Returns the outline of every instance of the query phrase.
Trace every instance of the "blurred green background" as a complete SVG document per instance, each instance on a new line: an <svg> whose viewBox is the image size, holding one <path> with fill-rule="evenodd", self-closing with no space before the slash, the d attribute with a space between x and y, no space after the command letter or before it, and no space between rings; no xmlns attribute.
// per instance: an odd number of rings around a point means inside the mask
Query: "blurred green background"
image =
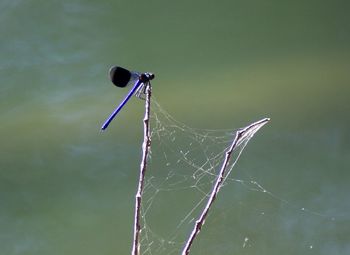
<svg viewBox="0 0 350 255"><path fill-rule="evenodd" d="M272 121L253 138L233 174L235 178L247 177L258 182L282 200L273 200L267 194L248 192L242 194L225 189L218 199L218 206L211 219L220 219L221 231L215 231L216 225L202 232L192 254L350 254L349 180L350 140L349 94L350 90L350 4L346 1L178 1L74 0L70 1L16 0L1 0L0 5L0 118L0 254L37 254L129 254L131 245L133 208L142 138L143 101L133 99L104 134L99 132L100 125L127 92L112 86L107 77L109 66L117 64L133 70L154 72L153 92L159 103L176 118L194 127L216 129L241 127L262 117L270 117ZM216 216L226 204L234 215ZM243 246L246 236L250 240Z"/></svg>

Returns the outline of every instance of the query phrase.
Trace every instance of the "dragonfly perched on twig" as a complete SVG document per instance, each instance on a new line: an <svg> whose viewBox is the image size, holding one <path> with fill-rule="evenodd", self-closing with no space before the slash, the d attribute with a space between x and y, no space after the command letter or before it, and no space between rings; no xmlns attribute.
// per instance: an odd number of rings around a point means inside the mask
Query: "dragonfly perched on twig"
<svg viewBox="0 0 350 255"><path fill-rule="evenodd" d="M129 100L134 93L138 98L144 99L145 91L147 86L150 82L156 76L152 73L146 72L145 73L133 72L118 66L112 66L109 71L109 75L112 83L118 87L125 87L134 84L130 91L116 109L112 113L103 124L101 128L102 131L108 127L110 123Z"/></svg>

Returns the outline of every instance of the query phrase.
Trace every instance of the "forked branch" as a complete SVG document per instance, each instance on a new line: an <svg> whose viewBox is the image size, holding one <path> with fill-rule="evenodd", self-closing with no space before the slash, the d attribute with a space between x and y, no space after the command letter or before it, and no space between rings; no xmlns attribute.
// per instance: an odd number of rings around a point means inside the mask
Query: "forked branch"
<svg viewBox="0 0 350 255"><path fill-rule="evenodd" d="M241 144L242 140L248 136L253 136L255 132L256 132L270 120L266 118L259 121L253 123L248 126L237 131L234 139L230 147L226 153L225 152L225 157L220 171L206 205L203 210L199 218L196 220L195 225L186 243L184 249L183 247L182 255L188 255L191 247L196 237L200 231L205 222L207 216L212 205L215 200L220 189L225 179L226 175L227 166L229 165L229 161L233 152L235 148Z"/></svg>
<svg viewBox="0 0 350 255"><path fill-rule="evenodd" d="M134 226L134 233L133 240L132 255L140 255L140 243L141 221L141 213L142 195L144 187L144 183L145 175L147 167L147 160L151 143L150 128L150 113L151 91L151 84L147 82L146 87L146 94L145 109L145 113L143 121L144 125L144 138L142 148L142 157L140 167L140 172L137 192L135 198L135 203Z"/></svg>

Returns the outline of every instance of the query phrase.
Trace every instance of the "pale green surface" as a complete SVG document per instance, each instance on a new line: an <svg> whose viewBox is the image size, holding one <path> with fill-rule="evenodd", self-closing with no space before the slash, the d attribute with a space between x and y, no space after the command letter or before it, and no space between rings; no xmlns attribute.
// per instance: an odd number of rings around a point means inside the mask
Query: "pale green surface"
<svg viewBox="0 0 350 255"><path fill-rule="evenodd" d="M126 92L113 88L107 78L107 69L115 63L135 70L156 72L153 91L161 105L178 119L192 126L207 128L236 128L263 117L271 117L272 121L252 140L237 168L236 177L248 176L257 181L274 194L292 203L287 206L262 194L224 189L217 206L193 250L193 254L350 254L349 154L350 30L349 2L343 1L65 1L16 1L2 0L0 4L0 118L0 254L66 254L130 254L133 204L142 135L142 104L134 99L104 134L99 134L99 127ZM220 207L228 204L230 213L220 217ZM299 207L305 207L322 215L301 212ZM242 247L246 235L251 241L249 248ZM258 216L261 210L266 210L266 217Z"/></svg>

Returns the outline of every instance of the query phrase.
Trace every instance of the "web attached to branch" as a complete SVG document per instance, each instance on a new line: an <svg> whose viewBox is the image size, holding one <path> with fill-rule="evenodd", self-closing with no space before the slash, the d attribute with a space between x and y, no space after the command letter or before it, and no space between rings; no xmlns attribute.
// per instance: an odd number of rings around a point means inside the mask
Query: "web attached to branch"
<svg viewBox="0 0 350 255"><path fill-rule="evenodd" d="M262 125L250 125L242 129L222 130L212 130L192 128L175 119L158 104L153 97L151 108L151 150L149 154L142 198L141 215L140 254L157 255L181 254L203 211L206 207L228 151L232 144L237 134L244 130L229 160L218 197L210 210L205 222L191 249L191 254L275 254L286 253L286 247L291 247L290 251L297 251L301 254L321 254L325 250L332 250L333 244L326 242L335 238L332 234L337 222L335 218L289 201L265 185L270 186L275 184L260 183L255 176L244 169L240 172L241 168L235 166L243 151L250 140Z"/></svg>
<svg viewBox="0 0 350 255"><path fill-rule="evenodd" d="M191 128L175 119L168 113L153 99L151 115L151 137L152 143L144 189L142 207L141 254L179 254L185 243L194 224L206 203L216 181L226 154L238 130L211 130ZM231 172L241 153L246 145L260 127L246 131L238 141L228 165L223 184L227 183Z"/></svg>

